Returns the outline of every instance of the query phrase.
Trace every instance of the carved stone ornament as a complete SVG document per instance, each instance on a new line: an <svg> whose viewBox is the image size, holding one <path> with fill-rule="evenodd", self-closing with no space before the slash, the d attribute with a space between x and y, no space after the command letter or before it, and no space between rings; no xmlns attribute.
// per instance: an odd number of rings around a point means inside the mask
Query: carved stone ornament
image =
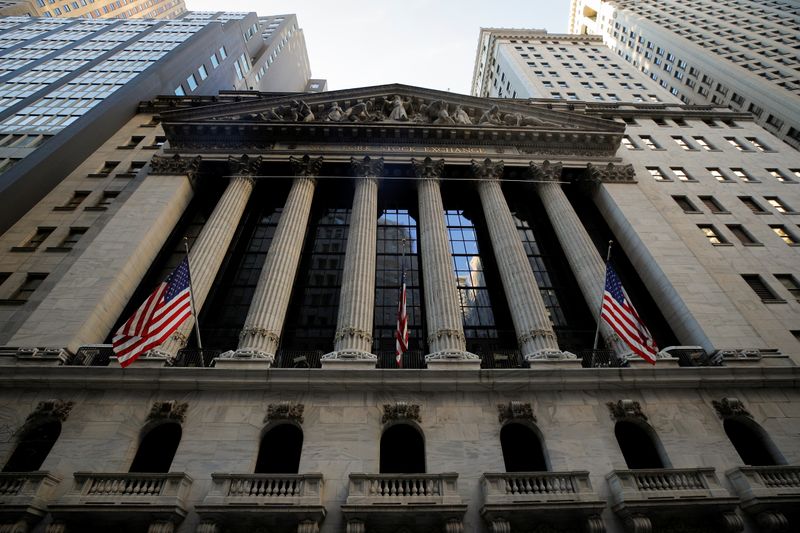
<svg viewBox="0 0 800 533"><path fill-rule="evenodd" d="M641 406L638 402L628 399L624 399L616 402L606 402L612 419L619 421L629 418L638 418L645 421L647 420L647 416L642 411Z"/></svg>
<svg viewBox="0 0 800 533"><path fill-rule="evenodd" d="M290 161L293 172L295 176L312 178L319 175L323 162L323 157L312 158L307 154L300 158L296 158L290 155Z"/></svg>
<svg viewBox="0 0 800 533"><path fill-rule="evenodd" d="M384 163L384 158L378 158L374 159L367 156L362 159L351 157L351 165L352 173L357 177L378 177L383 173Z"/></svg>
<svg viewBox="0 0 800 533"><path fill-rule="evenodd" d="M179 402L172 400L174 401L158 402L154 403L147 418L149 421L164 420L171 420L176 421L182 424L185 420L186 412L188 408L188 403L183 402Z"/></svg>
<svg viewBox="0 0 800 533"><path fill-rule="evenodd" d="M480 162L473 160L471 162L471 171L473 176L481 180L492 180L501 178L503 173L504 165L504 161L493 162L491 159L487 158L485 160Z"/></svg>
<svg viewBox="0 0 800 533"><path fill-rule="evenodd" d="M229 171L231 175L240 176L250 176L250 177L259 175L262 161L262 156L252 157L245 154L240 157L228 156L228 161Z"/></svg>
<svg viewBox="0 0 800 533"><path fill-rule="evenodd" d="M441 178L445 163L444 159L437 160L435 161L429 157L427 157L421 161L414 158L411 160L414 171L417 178L427 180L437 180Z"/></svg>
<svg viewBox="0 0 800 533"><path fill-rule="evenodd" d="M187 158L181 157L178 153L173 156L162 156L154 155L150 161L150 175L187 175L192 178L198 171L202 159L200 155L192 158Z"/></svg>
<svg viewBox="0 0 800 533"><path fill-rule="evenodd" d="M280 340L279 334L273 331L263 328L251 326L245 326L240 333L240 339L244 339L248 337L254 337L259 336L267 339L271 342L277 345Z"/></svg>
<svg viewBox="0 0 800 533"><path fill-rule="evenodd" d="M362 340L372 343L372 334L369 332L358 328L352 327L344 327L337 330L335 336L334 341L338 341L347 338L358 338Z"/></svg>
<svg viewBox="0 0 800 533"><path fill-rule="evenodd" d="M533 329L535 330L530 330L518 336L517 340L519 345L522 345L529 341L534 340L538 338L551 339L555 339L556 337L553 331L549 330L539 329Z"/></svg>
<svg viewBox="0 0 800 533"><path fill-rule="evenodd" d="M634 167L630 164L624 165L616 165L609 163L604 167L599 167L592 164L593 163L587 163L587 170L591 181L603 183L636 183Z"/></svg>
<svg viewBox="0 0 800 533"><path fill-rule="evenodd" d="M434 333L428 336L427 340L428 344L432 344L437 341L444 337L453 338L464 343L466 340L464 335L461 331L452 329L439 329Z"/></svg>
<svg viewBox="0 0 800 533"><path fill-rule="evenodd" d="M711 402L720 418L723 419L734 417L743 416L752 418L751 413L746 409L741 401L734 397L725 397L719 401L715 400Z"/></svg>
<svg viewBox="0 0 800 533"><path fill-rule="evenodd" d="M508 420L527 420L535 423L537 420L534 414L530 403L526 403L515 401L513 401L506 404L498 404L498 414L499 422L503 423Z"/></svg>
<svg viewBox="0 0 800 533"><path fill-rule="evenodd" d="M406 420L412 420L421 423L420 413L419 415L420 407L416 404L409 404L405 402L398 402L394 404L384 404L383 407L384 412L381 421L384 424L391 421Z"/></svg>
<svg viewBox="0 0 800 533"><path fill-rule="evenodd" d="M36 408L26 419L26 424L38 421L44 419L56 419L63 423L66 420L75 402L54 399L39 402Z"/></svg>
<svg viewBox="0 0 800 533"><path fill-rule="evenodd" d="M562 170L563 166L561 162L555 163L551 163L547 160L545 160L539 165L533 162L530 163L529 168L529 175L531 180L538 181L552 181L556 182L561 181Z"/></svg>
<svg viewBox="0 0 800 533"><path fill-rule="evenodd" d="M267 413L263 422L267 422L279 420L287 420L296 422L302 424L304 420L303 416L304 412L304 404L298 403L291 403L287 401L274 404L268 404Z"/></svg>

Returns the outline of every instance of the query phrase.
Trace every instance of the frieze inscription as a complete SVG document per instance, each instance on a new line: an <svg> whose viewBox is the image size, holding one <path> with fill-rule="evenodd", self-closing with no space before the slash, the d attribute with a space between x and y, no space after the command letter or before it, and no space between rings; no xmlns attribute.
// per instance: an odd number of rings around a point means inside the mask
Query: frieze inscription
<svg viewBox="0 0 800 533"><path fill-rule="evenodd" d="M496 150L490 150L484 147L435 146L386 145L385 146L375 145L351 145L329 144L320 144L318 145L300 145L290 146L289 148L310 152L321 151L352 152L403 153L430 153L453 154L477 154L500 153ZM284 147L276 145L276 149L280 149Z"/></svg>

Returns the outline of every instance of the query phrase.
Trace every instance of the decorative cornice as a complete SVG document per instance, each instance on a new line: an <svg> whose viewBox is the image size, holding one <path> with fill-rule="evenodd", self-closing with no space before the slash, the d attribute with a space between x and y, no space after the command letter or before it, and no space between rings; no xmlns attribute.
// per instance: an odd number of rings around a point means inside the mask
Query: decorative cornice
<svg viewBox="0 0 800 533"><path fill-rule="evenodd" d="M561 181L562 170L563 166L561 162L555 163L551 163L547 160L545 160L539 165L533 162L530 163L528 171L530 179L537 181L551 181L556 182Z"/></svg>
<svg viewBox="0 0 800 533"><path fill-rule="evenodd" d="M632 164L622 165L616 165L609 163L604 167L598 167L589 162L587 166L588 180L598 183L636 183L635 175L635 171Z"/></svg>
<svg viewBox="0 0 800 533"><path fill-rule="evenodd" d="M264 423L279 420L284 420L293 421L302 424L304 420L303 416L304 412L304 404L298 403L291 403L287 401L283 401L275 404L268 404L267 413L264 419Z"/></svg>
<svg viewBox="0 0 800 533"><path fill-rule="evenodd" d="M719 418L723 419L742 416L752 418L751 413L747 410L739 399L734 397L725 397L718 401L713 399L712 404Z"/></svg>
<svg viewBox="0 0 800 533"><path fill-rule="evenodd" d="M382 175L384 166L384 159L380 158L374 159L367 156L362 159L351 157L351 167L353 175L357 177L378 177Z"/></svg>
<svg viewBox="0 0 800 533"><path fill-rule="evenodd" d="M510 420L525 420L533 422L536 422L537 420L534 414L530 403L525 403L516 401L512 401L506 404L498 404L498 418L500 423Z"/></svg>
<svg viewBox="0 0 800 533"><path fill-rule="evenodd" d="M181 157L178 153L171 157L154 155L150 161L150 166L149 175L187 175L192 179L199 169L202 158L200 155L190 158Z"/></svg>
<svg viewBox="0 0 800 533"><path fill-rule="evenodd" d="M628 399L623 399L616 402L607 402L607 406L610 412L611 418L617 421L633 418L637 418L647 422L647 417L643 412L639 403L639 402Z"/></svg>
<svg viewBox="0 0 800 533"><path fill-rule="evenodd" d="M398 402L394 404L384 404L383 407L384 412L381 421L382 424L392 421L412 420L421 423L420 413L420 406L416 404L409 404L405 402Z"/></svg>
<svg viewBox="0 0 800 533"><path fill-rule="evenodd" d="M185 420L186 412L188 408L188 403L183 402L179 402L172 400L174 401L159 402L155 402L152 407L150 412L147 417L148 421L156 421L167 420L176 421L183 424Z"/></svg>
<svg viewBox="0 0 800 533"><path fill-rule="evenodd" d="M312 158L307 154L300 158L290 156L290 161L293 172L295 176L300 177L312 178L318 176L321 170L323 162L323 157Z"/></svg>
<svg viewBox="0 0 800 533"><path fill-rule="evenodd" d="M471 162L471 171L473 176L481 180L496 180L502 177L504 168L504 163L502 160L494 162L489 158L487 158L480 162L473 160Z"/></svg>
<svg viewBox="0 0 800 533"><path fill-rule="evenodd" d="M40 401L34 411L26 418L26 425L34 424L45 419L55 419L61 422L65 422L74 405L74 401L66 401L58 399L50 399L52 400Z"/></svg>
<svg viewBox="0 0 800 533"><path fill-rule="evenodd" d="M262 161L262 156L258 156L253 158L245 154L240 157L236 157L231 155L228 156L229 173L233 176L241 176L250 177L259 175Z"/></svg>
<svg viewBox="0 0 800 533"><path fill-rule="evenodd" d="M423 180L437 180L441 179L442 174L445 164L445 159L434 160L427 156L425 159L421 161L414 158L411 159L412 166L414 170L416 177Z"/></svg>

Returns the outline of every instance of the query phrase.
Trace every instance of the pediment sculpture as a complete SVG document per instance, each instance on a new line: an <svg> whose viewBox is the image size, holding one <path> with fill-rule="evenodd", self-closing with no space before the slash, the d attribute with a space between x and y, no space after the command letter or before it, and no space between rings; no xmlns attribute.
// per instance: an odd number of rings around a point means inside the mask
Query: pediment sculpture
<svg viewBox="0 0 800 533"><path fill-rule="evenodd" d="M379 122L419 124L527 127L552 127L572 129L578 127L573 124L556 122L518 111L504 112L497 103L484 108L451 102L442 99L394 94L393 95L365 98L349 104L337 101L317 103L296 99L260 111L231 116L219 116L216 120L228 120L311 123L372 123Z"/></svg>

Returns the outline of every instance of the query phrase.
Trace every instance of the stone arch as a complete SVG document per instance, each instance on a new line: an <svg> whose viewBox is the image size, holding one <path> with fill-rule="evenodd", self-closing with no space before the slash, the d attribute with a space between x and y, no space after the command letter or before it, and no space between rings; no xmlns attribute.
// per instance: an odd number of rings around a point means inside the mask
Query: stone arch
<svg viewBox="0 0 800 533"><path fill-rule="evenodd" d="M417 474L426 472L425 449L424 435L417 425L410 422L400 422L388 425L382 433L380 443L380 473L401 474Z"/></svg>
<svg viewBox="0 0 800 533"><path fill-rule="evenodd" d="M524 472L549 471L549 462L541 433L535 425L516 421L511 421L503 425L500 432L500 440L506 472Z"/></svg>
<svg viewBox="0 0 800 533"><path fill-rule="evenodd" d="M785 459L762 426L746 416L734 416L723 419L723 426L726 434L746 466L768 466L786 464Z"/></svg>
<svg viewBox="0 0 800 533"><path fill-rule="evenodd" d="M175 421L168 420L161 423L156 423L145 427L135 456L128 472L137 473L143 472L154 473L168 473L182 436L182 429L181 424Z"/></svg>
<svg viewBox="0 0 800 533"><path fill-rule="evenodd" d="M614 431L619 446L629 469L641 469L670 468L671 464L661 443L656 433L650 425L642 421L630 418L626 418L616 422Z"/></svg>
<svg viewBox="0 0 800 533"><path fill-rule="evenodd" d="M255 469L255 474L298 474L301 456L304 436L300 426L290 422L282 422L266 427L262 434Z"/></svg>
<svg viewBox="0 0 800 533"><path fill-rule="evenodd" d="M62 427L60 420L50 418L42 420L35 424L27 425L20 436L14 450L3 468L2 472L27 472L39 470L60 435Z"/></svg>

